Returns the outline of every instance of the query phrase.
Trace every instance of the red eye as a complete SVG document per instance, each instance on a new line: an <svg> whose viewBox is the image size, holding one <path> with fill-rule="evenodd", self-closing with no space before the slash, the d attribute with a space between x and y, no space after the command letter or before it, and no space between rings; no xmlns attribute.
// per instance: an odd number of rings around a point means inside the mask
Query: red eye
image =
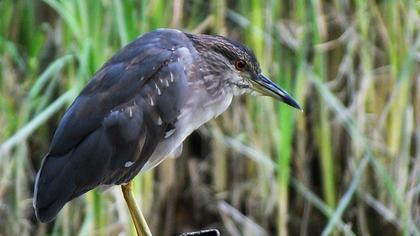
<svg viewBox="0 0 420 236"><path fill-rule="evenodd" d="M236 62L235 60L235 65L236 69L242 71L244 68L245 70L246 64L243 60L237 60Z"/></svg>

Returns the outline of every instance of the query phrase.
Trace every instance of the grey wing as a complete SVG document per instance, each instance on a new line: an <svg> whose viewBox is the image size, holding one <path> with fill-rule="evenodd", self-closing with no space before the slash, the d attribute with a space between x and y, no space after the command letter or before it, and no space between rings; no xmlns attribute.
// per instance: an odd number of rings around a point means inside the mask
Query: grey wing
<svg viewBox="0 0 420 236"><path fill-rule="evenodd" d="M143 42L133 46L140 38L128 46L113 58L100 70L75 101L64 116L54 136L49 152L44 159L36 180L34 194L34 207L38 219L43 222L51 221L57 214L66 202L102 184L119 184L129 181L137 174L153 152L160 141L164 138L165 132L176 120L186 99L184 95L188 85L185 70L185 61L177 58L184 57L192 58L194 54L190 45L179 45L174 43L177 37L184 37L178 32L160 32L158 41L155 37L150 37L149 41ZM130 54L133 50L137 50L137 54ZM164 93L171 96L160 96ZM139 52L138 47L143 48Z"/></svg>
<svg viewBox="0 0 420 236"><path fill-rule="evenodd" d="M108 184L118 184L125 183L134 178L155 151L156 146L167 138L174 126L187 100L188 80L187 75L184 69L184 63L181 61L174 60L160 70L148 84L144 86L143 91L127 104L124 104L105 119L104 127L112 127L113 131L109 136L113 138L113 143L118 143L119 149L124 150L125 154L119 153L117 158L112 158L111 162L109 167L111 171L107 173L103 183Z"/></svg>

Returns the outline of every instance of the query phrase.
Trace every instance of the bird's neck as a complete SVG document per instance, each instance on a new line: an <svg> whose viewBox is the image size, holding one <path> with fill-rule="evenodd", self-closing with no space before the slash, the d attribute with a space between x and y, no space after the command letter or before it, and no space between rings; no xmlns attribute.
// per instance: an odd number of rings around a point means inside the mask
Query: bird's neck
<svg viewBox="0 0 420 236"><path fill-rule="evenodd" d="M204 51L200 53L200 58L199 69L201 74L201 78L208 93L214 97L232 95L230 96L235 96L240 95L248 91L245 89L248 85L243 83L246 82L233 71L235 69L231 67L230 63L226 61L227 60L220 55Z"/></svg>

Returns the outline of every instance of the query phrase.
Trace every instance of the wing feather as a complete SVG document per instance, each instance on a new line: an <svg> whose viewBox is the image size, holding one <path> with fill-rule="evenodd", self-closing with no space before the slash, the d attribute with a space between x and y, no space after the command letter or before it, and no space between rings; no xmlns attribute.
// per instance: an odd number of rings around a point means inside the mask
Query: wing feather
<svg viewBox="0 0 420 236"><path fill-rule="evenodd" d="M147 34L139 38L125 47L113 57L99 70L65 113L54 135L49 152L44 158L35 183L34 200L34 206L37 217L43 222L51 221L57 214L66 202L102 184L120 184L131 180L140 170L147 161L164 135L166 128L175 122L186 99L185 92L187 85L184 61L177 58L184 55L179 55L179 48L193 49L185 35L179 31L171 30L159 30ZM170 87L159 84L161 79L172 80ZM168 93L172 99L168 99L155 93L157 88L162 93ZM154 100L155 104L151 106L150 99Z"/></svg>

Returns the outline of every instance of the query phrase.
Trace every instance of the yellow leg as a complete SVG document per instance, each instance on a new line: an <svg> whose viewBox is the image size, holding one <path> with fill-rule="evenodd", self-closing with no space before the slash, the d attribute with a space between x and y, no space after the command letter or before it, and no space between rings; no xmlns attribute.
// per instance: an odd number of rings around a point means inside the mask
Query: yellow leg
<svg viewBox="0 0 420 236"><path fill-rule="evenodd" d="M138 236L152 236L151 232L141 211L138 207L135 200L132 190L132 182L130 181L125 185L121 185L122 191L130 212L130 214L134 223L137 233Z"/></svg>

